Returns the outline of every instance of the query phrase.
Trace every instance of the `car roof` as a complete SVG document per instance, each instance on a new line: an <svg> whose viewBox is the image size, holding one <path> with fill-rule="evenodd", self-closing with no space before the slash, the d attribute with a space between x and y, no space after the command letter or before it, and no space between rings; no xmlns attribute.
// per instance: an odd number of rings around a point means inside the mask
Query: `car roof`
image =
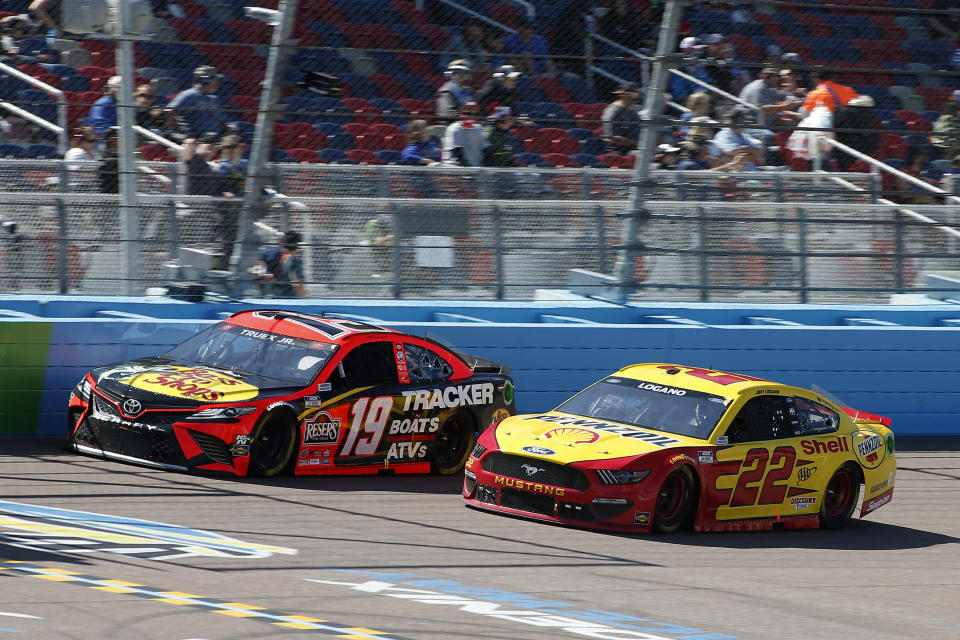
<svg viewBox="0 0 960 640"><path fill-rule="evenodd" d="M276 309L261 309L238 312L223 321L225 322L252 329L309 340L341 344L360 336L394 334L400 336L399 332L355 319L324 314L316 314Z"/></svg>
<svg viewBox="0 0 960 640"><path fill-rule="evenodd" d="M765 388L793 388L786 385L746 375L693 366L668 363L642 363L623 367L614 375L661 384L692 389L720 396L733 397L741 395L745 392Z"/></svg>

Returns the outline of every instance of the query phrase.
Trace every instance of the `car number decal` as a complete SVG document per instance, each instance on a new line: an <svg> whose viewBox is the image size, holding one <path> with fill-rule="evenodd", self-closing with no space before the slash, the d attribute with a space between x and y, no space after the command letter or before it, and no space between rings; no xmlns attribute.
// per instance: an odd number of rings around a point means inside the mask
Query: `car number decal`
<svg viewBox="0 0 960 640"><path fill-rule="evenodd" d="M772 453L766 448L752 448L747 452L742 461L729 461L728 465L740 463L728 472L719 474L716 478L715 487L724 495L729 494L729 499L725 504L730 507L749 507L782 503L790 490L789 481L795 467L797 455L795 448L790 446L781 446L774 449ZM732 490L721 485L721 479L735 474L737 480ZM794 495L798 491L790 491L790 496ZM807 492L800 489L799 493Z"/></svg>
<svg viewBox="0 0 960 640"><path fill-rule="evenodd" d="M339 455L344 456L369 456L377 452L394 404L394 396L380 396L373 399L366 397L358 399L352 406L349 412L352 417L350 428ZM369 437L359 438L362 429Z"/></svg>

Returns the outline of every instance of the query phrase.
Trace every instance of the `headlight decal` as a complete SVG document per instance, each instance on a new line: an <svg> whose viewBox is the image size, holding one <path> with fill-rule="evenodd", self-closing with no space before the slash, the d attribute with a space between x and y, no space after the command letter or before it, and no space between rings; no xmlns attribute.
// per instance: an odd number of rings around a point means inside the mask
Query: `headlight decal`
<svg viewBox="0 0 960 640"><path fill-rule="evenodd" d="M596 471L598 476L603 483L609 485L619 485L639 483L643 480L650 474L650 470L622 470L624 469L614 470L600 469Z"/></svg>

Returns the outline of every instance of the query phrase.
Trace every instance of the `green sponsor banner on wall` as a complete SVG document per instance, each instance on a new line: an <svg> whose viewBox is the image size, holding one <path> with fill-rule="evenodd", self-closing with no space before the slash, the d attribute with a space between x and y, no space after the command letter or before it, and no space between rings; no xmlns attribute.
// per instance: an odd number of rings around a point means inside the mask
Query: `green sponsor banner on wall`
<svg viewBox="0 0 960 640"><path fill-rule="evenodd" d="M0 322L0 406L4 407L3 418L0 422L0 435L30 435L35 433L42 405L52 324L48 322Z"/></svg>

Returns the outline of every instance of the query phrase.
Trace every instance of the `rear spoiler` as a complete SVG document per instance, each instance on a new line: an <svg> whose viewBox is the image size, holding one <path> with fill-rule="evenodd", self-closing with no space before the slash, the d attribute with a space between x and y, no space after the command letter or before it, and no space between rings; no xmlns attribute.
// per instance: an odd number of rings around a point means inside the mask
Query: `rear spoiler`
<svg viewBox="0 0 960 640"><path fill-rule="evenodd" d="M505 375L509 375L511 368L503 364L468 354L458 353L465 363L476 373L488 373Z"/></svg>
<svg viewBox="0 0 960 640"><path fill-rule="evenodd" d="M890 418L846 407L840 407L856 424L880 424L886 427L890 427L892 423L892 419Z"/></svg>

